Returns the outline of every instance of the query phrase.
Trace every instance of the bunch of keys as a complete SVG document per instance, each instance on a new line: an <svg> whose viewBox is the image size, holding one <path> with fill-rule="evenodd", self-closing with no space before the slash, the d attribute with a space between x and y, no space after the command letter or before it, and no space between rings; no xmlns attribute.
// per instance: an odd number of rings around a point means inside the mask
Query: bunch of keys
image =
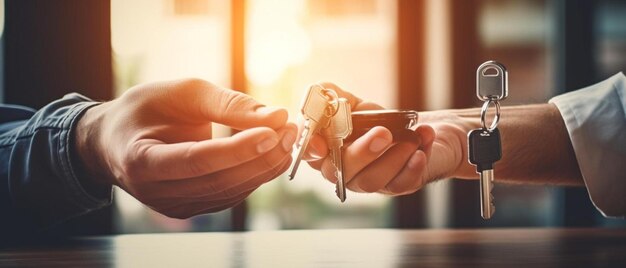
<svg viewBox="0 0 626 268"><path fill-rule="evenodd" d="M311 138L315 133L320 132L325 139L329 149L329 154L332 162L335 167L337 180L336 187L336 195L343 203L346 199L346 194L342 156L344 139L352 133L351 107L346 98L339 98L333 90L325 88L317 84L310 87L302 105L301 112L305 120L304 127L301 136L296 145L298 153L289 176L290 180L294 178L302 158L307 148Z"/></svg>
<svg viewBox="0 0 626 268"><path fill-rule="evenodd" d="M339 98L333 90L324 88L320 85L314 85L309 88L302 105L301 112L305 120L304 128L296 146L297 156L293 164L289 177L294 178L304 153L312 136L318 132L325 138L329 149L329 155L332 163L335 168L337 181L336 186L336 193L341 202L346 201L346 192L343 162L342 156L344 143L352 142L375 126L383 126L390 130L394 137L394 141L415 140L415 134L411 129L416 125L418 116L417 111L407 110L379 110L361 111L352 113L350 103L344 98Z"/></svg>
<svg viewBox="0 0 626 268"><path fill-rule="evenodd" d="M476 91L477 97L484 102L481 111L481 122L482 128L471 130L468 134L468 144L469 162L476 166L477 172L480 176L480 182L481 216L485 219L490 219L495 211L494 200L492 193L494 177L494 163L501 159L502 155L500 133L497 127L500 119L500 105L499 101L504 100L508 95L508 76L507 71L503 65L494 61L487 61L479 66L477 70ZM486 114L491 103L495 106L495 116L491 124L487 127L486 118Z"/></svg>

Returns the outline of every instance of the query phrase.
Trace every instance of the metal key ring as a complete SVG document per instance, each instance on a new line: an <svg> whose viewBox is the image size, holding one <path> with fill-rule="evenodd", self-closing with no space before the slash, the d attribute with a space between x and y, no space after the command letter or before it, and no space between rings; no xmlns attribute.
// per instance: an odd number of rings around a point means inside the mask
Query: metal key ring
<svg viewBox="0 0 626 268"><path fill-rule="evenodd" d="M495 129L496 129L500 119L500 105L498 100L492 99L488 99L490 100L485 101L482 107L481 112L481 124L483 128L490 132L491 132ZM485 117L486 117L487 112L490 103L494 103L495 109L496 109L496 113L494 118L489 128L487 128Z"/></svg>
<svg viewBox="0 0 626 268"><path fill-rule="evenodd" d="M339 103L338 101L339 97L335 91L331 89L327 89L322 86L318 84L316 85L322 88L322 92L329 100L329 105L327 110L326 108L325 114L327 117L331 117L335 115L336 114L338 110Z"/></svg>

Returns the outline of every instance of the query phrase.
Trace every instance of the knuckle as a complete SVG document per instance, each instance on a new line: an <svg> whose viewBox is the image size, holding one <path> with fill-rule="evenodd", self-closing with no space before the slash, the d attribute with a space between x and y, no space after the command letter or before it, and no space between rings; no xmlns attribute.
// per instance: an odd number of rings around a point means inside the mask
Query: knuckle
<svg viewBox="0 0 626 268"><path fill-rule="evenodd" d="M191 89L202 90L207 88L211 88L213 85L209 82L205 80L197 78L186 78L181 80L177 83L178 87L186 89Z"/></svg>
<svg viewBox="0 0 626 268"><path fill-rule="evenodd" d="M247 105L253 103L251 97L245 94L238 92L229 90L225 90L221 95L222 103L225 103L223 115L229 115L241 111Z"/></svg>

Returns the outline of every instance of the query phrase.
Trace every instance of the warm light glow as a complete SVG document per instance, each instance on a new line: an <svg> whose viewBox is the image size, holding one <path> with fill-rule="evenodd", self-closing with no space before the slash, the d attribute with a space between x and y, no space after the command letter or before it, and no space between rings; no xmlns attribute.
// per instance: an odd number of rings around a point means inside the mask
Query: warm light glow
<svg viewBox="0 0 626 268"><path fill-rule="evenodd" d="M229 3L221 0L211 0L212 13L201 16L185 16L175 13L173 2L169 0L135 0L131 1L117 0L111 0L111 39L114 55L118 93L138 83L177 79L189 77L201 78L222 86L228 87L230 82L230 46Z"/></svg>
<svg viewBox="0 0 626 268"><path fill-rule="evenodd" d="M259 5L259 1L250 1L250 21L247 25L248 40L246 50L247 59L246 74L251 83L262 85L268 85L278 80L285 70L290 66L304 62L309 56L311 52L311 42L307 34L302 27L297 24L297 17L302 12L304 5L304 0L295 0L293 1L263 1L263 5Z"/></svg>

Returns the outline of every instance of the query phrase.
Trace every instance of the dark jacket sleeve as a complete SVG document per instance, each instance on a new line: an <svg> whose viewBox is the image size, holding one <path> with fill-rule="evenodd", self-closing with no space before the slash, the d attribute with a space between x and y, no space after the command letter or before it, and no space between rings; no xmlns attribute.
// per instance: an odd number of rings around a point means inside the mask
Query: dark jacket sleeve
<svg viewBox="0 0 626 268"><path fill-rule="evenodd" d="M80 167L72 147L75 125L82 114L89 108L98 104L78 94L68 94L63 99L52 102L37 112L14 106L0 105L0 237L8 238L13 235L37 233L73 217L110 205L112 186L94 191L93 185L88 185L89 181L80 175Z"/></svg>

